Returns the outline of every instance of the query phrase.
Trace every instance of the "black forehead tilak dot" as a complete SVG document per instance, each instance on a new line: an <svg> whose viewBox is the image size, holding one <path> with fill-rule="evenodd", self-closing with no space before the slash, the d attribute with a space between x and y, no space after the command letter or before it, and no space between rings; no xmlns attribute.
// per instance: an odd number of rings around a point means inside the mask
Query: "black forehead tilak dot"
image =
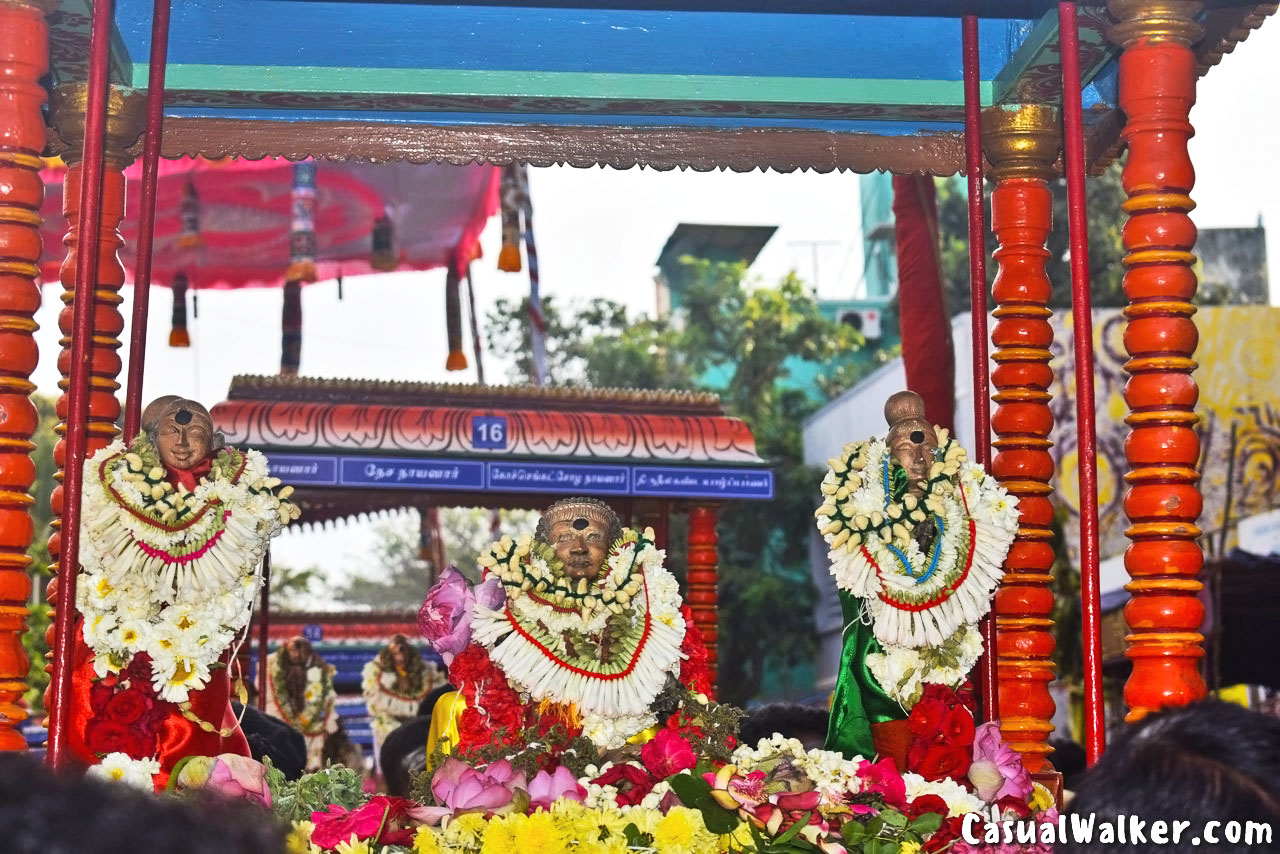
<svg viewBox="0 0 1280 854"><path fill-rule="evenodd" d="M584 530L589 527L590 523L589 520L584 517L578 517L573 520L572 526L576 530Z"/></svg>
<svg viewBox="0 0 1280 854"><path fill-rule="evenodd" d="M184 408L179 410L175 413L174 418L175 422L181 425L185 425L191 422L193 415L191 411Z"/></svg>
<svg viewBox="0 0 1280 854"><path fill-rule="evenodd" d="M924 442L925 436L922 430L915 430L910 435L911 441L916 444L920 444Z"/></svg>

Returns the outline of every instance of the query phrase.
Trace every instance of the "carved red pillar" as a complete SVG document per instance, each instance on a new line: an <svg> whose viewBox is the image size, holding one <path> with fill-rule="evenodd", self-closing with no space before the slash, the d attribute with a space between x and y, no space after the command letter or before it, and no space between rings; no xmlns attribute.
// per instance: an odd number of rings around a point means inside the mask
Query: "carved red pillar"
<svg viewBox="0 0 1280 854"><path fill-rule="evenodd" d="M117 396L121 366L120 349L123 318L119 309L125 272L117 253L123 241L118 229L124 214L125 184L123 170L133 159L125 152L141 132L145 109L145 93L111 87L108 92L101 202L102 215L94 294L93 335L89 354L90 366L86 459L116 438L122 406ZM68 251L60 269L64 307L59 316L61 350L57 362L61 378L58 386L64 391L57 403L59 442L53 453L58 483L50 499L53 517L49 549L55 565L61 550L60 521L64 499L61 485L66 460L67 390L72 356L70 348L75 292L82 157L87 87L83 84L65 84L55 88L50 103L50 120L61 142L59 152L68 165L63 194L63 210L70 228L63 241ZM50 583L50 601L57 604L56 583ZM52 649L55 623L51 623L47 636Z"/></svg>
<svg viewBox="0 0 1280 854"><path fill-rule="evenodd" d="M1054 556L1050 543L1054 513L1050 498L1054 463L1048 451L1053 421L1049 406L1052 375L1049 365L1053 335L1048 305L1052 286L1045 269L1050 254L1045 245L1052 225L1052 198L1048 182L1060 146L1056 109L1042 106L996 106L983 112L983 141L996 185L991 194L992 228L999 245L993 256L998 266L993 288L995 325L992 330L995 393L993 474L1019 502L1020 526L1005 562L1005 575L995 597L997 684L1002 735L1022 755L1025 766L1032 774L1045 769L1055 705L1047 686L1054 679L1051 572Z"/></svg>
<svg viewBox="0 0 1280 854"><path fill-rule="evenodd" d="M1197 486L1199 443L1195 430L1198 389L1191 375L1198 334L1192 319L1196 230L1187 213L1195 206L1189 195L1195 179L1186 144L1194 130L1187 117L1195 98L1196 62L1191 46L1203 33L1193 20L1204 4L1182 0L1112 0L1108 6L1117 20L1108 37L1124 48L1119 63L1120 107L1128 118L1124 134L1130 152L1123 175L1129 218L1124 227L1126 315L1125 345L1130 358L1125 367L1130 375L1125 391L1131 431L1125 443L1129 468L1125 510L1131 522L1125 560L1132 596L1124 612L1131 632L1126 639L1133 670L1124 690L1131 722L1163 707L1193 702L1207 693L1197 666L1203 654L1199 573L1203 560L1196 523L1203 503Z"/></svg>
<svg viewBox="0 0 1280 854"><path fill-rule="evenodd" d="M37 262L41 251L39 210L44 191L39 175L45 132L42 108L46 94L39 81L48 68L48 34L44 16L47 6L36 2L0 2L0 751L24 750L27 744L19 729L29 714L20 702L25 690L29 664L21 639L25 632L30 586L27 551L34 535L28 492L36 476L30 454L38 416L29 396L36 388L29 378L37 363L34 314L40 305Z"/></svg>
<svg viewBox="0 0 1280 854"><path fill-rule="evenodd" d="M688 525L688 591L687 602L691 610L694 623L700 630L707 648L709 669L714 682L717 671L718 608L717 601L718 536L716 531L718 508L707 505L696 505L689 510Z"/></svg>

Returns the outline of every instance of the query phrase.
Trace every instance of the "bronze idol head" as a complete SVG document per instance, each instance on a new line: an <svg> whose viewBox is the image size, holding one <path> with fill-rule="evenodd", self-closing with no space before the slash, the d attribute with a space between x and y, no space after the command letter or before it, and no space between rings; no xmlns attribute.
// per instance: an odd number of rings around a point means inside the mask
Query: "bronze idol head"
<svg viewBox="0 0 1280 854"><path fill-rule="evenodd" d="M147 406L142 415L141 426L159 453L161 462L172 469L189 470L223 447L222 433L216 431L208 410L197 402L170 394L157 399Z"/></svg>
<svg viewBox="0 0 1280 854"><path fill-rule="evenodd" d="M910 391L903 391L893 394L886 403L884 411L889 430L886 436L886 443L894 458L903 466L908 476L908 491L918 496L924 494L919 482L927 480L938 446L938 439L934 428L925 417L924 402L918 394Z"/></svg>
<svg viewBox="0 0 1280 854"><path fill-rule="evenodd" d="M594 579L599 576L611 545L622 535L622 525L617 515L605 502L589 498L570 498L553 503L540 518L535 534L535 538L552 546L563 565L563 574L574 580L585 578Z"/></svg>

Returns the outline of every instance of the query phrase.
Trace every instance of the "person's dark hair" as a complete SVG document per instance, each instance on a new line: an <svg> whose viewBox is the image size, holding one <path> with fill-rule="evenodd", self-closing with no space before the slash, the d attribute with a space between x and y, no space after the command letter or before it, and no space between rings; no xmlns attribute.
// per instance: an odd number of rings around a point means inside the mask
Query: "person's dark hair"
<svg viewBox="0 0 1280 854"><path fill-rule="evenodd" d="M820 746L826 735L830 715L826 709L794 703L780 702L763 705L750 710L740 723L739 732L739 742L753 747L763 738L767 738L777 733L789 738L794 737L811 746Z"/></svg>
<svg viewBox="0 0 1280 854"><path fill-rule="evenodd" d="M432 689L419 704L418 713L419 717L423 715L430 717L433 713L436 704L440 697L447 693L457 690L454 686L446 681L446 682Z"/></svg>
<svg viewBox="0 0 1280 854"><path fill-rule="evenodd" d="M1055 849L1057 854L1096 851L1102 822L1116 823L1118 816L1134 816L1145 823L1146 842L1134 842L1130 836L1106 847L1108 854L1174 854L1236 851L1243 849L1243 838L1232 844L1225 839L1224 828L1230 822L1266 822L1270 833L1280 832L1280 721L1222 701L1205 701L1155 714L1129 727L1079 780L1067 812L1083 819L1094 816L1094 837L1092 846L1073 834ZM1174 821L1188 822L1179 840L1156 845L1150 836L1152 821L1166 821L1171 836ZM1249 847L1252 852L1280 850L1280 840L1266 839ZM1217 845L1199 837L1208 822L1217 822Z"/></svg>
<svg viewBox="0 0 1280 854"><path fill-rule="evenodd" d="M273 765L285 775L286 779L295 780L301 776L306 766L306 744L303 735L283 721L251 705L243 706L232 700L232 709L241 719L241 727L245 735L253 758L260 761L269 756Z"/></svg>
<svg viewBox="0 0 1280 854"><path fill-rule="evenodd" d="M1053 752L1050 756L1054 769L1063 775L1063 787L1073 791L1076 784L1086 767L1086 754L1083 746L1074 741L1063 739L1049 739L1049 745L1053 748Z"/></svg>
<svg viewBox="0 0 1280 854"><path fill-rule="evenodd" d="M261 807L220 798L202 798L197 801L162 798L121 784L68 775L55 775L28 755L0 753L0 818L6 854L258 854L282 854L284 847L283 831Z"/></svg>
<svg viewBox="0 0 1280 854"><path fill-rule="evenodd" d="M412 775L422 772L426 765L426 746L431 720L429 715L410 718L388 734L382 743L379 755L379 762L387 792L397 797L409 797Z"/></svg>

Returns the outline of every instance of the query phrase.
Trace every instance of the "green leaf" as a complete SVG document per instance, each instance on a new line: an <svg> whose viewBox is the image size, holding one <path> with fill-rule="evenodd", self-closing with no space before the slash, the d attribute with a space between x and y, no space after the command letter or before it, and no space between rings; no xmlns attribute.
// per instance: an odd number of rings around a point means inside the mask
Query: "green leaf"
<svg viewBox="0 0 1280 854"><path fill-rule="evenodd" d="M918 833L922 835L937 831L941 826L943 822L943 817L937 813L925 813L918 817L910 823L909 828L912 832Z"/></svg>
<svg viewBox="0 0 1280 854"><path fill-rule="evenodd" d="M624 829L624 834L626 838L628 848L649 848L653 840L650 835L641 831L635 823L629 823Z"/></svg>
<svg viewBox="0 0 1280 854"><path fill-rule="evenodd" d="M798 819L785 831L776 838L774 844L778 846L782 846L794 839L798 836L800 832L808 823L813 814L810 810Z"/></svg>
<svg viewBox="0 0 1280 854"><path fill-rule="evenodd" d="M684 773L674 775L668 779L669 785L685 807L693 807L700 798L709 798L712 788L702 777Z"/></svg>
<svg viewBox="0 0 1280 854"><path fill-rule="evenodd" d="M907 817L902 813L896 810L885 810L880 813L880 817L884 820L885 825L899 829L905 828L908 823Z"/></svg>

